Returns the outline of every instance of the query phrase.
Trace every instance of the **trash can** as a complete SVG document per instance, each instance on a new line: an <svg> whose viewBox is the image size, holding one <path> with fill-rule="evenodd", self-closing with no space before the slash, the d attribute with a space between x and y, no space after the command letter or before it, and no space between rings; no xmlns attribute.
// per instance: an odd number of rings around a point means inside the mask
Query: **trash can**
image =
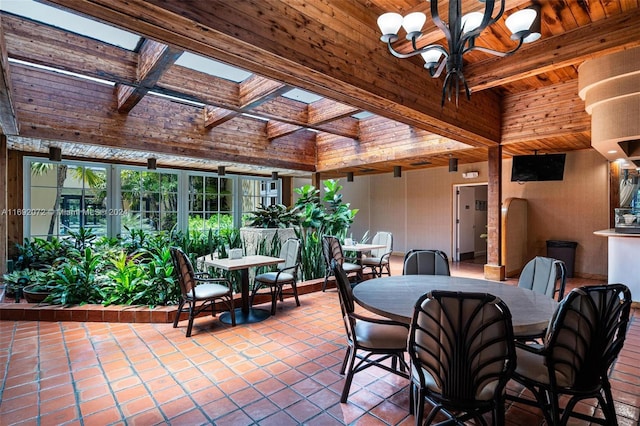
<svg viewBox="0 0 640 426"><path fill-rule="evenodd" d="M547 257L561 260L565 263L567 275L570 279L574 275L575 257L575 251L577 246L577 242L570 241L550 240L546 240L547 248Z"/></svg>

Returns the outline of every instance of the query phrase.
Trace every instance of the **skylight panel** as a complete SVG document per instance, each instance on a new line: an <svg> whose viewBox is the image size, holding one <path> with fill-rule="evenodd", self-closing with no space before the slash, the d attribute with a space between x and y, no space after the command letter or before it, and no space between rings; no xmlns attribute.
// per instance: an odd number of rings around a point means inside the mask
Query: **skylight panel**
<svg viewBox="0 0 640 426"><path fill-rule="evenodd" d="M305 91L300 89L292 89L281 96L294 100L296 100L308 104L321 100L323 97L310 92Z"/></svg>
<svg viewBox="0 0 640 426"><path fill-rule="evenodd" d="M235 67L198 55L188 52L184 52L174 64L181 66L208 74L217 77L239 83L243 81L252 75L251 73Z"/></svg>
<svg viewBox="0 0 640 426"><path fill-rule="evenodd" d="M367 111L362 111L362 112L352 115L352 117L357 119L359 120L368 118L373 116L374 114Z"/></svg>
<svg viewBox="0 0 640 426"><path fill-rule="evenodd" d="M89 37L117 46L130 50L134 50L140 41L140 36L97 21L80 16L63 10L30 0L2 0L0 3L0 9L36 21L47 24L72 32Z"/></svg>
<svg viewBox="0 0 640 426"><path fill-rule="evenodd" d="M103 79L93 77L84 75L69 71L51 67L11 58L7 60L11 63L15 63L32 67L44 70L51 71L67 75L94 82L111 86L115 86L115 82L110 81Z"/></svg>

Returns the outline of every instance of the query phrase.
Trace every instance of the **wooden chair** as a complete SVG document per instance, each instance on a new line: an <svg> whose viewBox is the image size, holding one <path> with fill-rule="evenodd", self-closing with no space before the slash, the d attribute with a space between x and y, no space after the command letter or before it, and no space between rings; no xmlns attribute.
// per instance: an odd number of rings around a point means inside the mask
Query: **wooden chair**
<svg viewBox="0 0 640 426"><path fill-rule="evenodd" d="M230 313L232 321L232 325L235 326L235 315L234 308L233 289L231 283L224 278L214 278L205 273L196 273L188 256L179 247L171 247L170 251L181 292L181 297L174 321L173 326L175 329L183 312L188 312L188 324L186 333L186 337L190 337L192 330L194 319L198 314L209 308L210 308L214 317L216 314L216 301L222 301Z"/></svg>

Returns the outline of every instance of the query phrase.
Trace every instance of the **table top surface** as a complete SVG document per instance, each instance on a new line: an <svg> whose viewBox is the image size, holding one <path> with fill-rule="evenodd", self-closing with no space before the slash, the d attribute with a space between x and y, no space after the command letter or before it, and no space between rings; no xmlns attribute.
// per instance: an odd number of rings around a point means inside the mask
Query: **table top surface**
<svg viewBox="0 0 640 426"><path fill-rule="evenodd" d="M372 250L375 249L384 248L387 246L384 244L372 244L356 243L358 244L346 245L342 245L343 252L344 251L355 251L359 252Z"/></svg>
<svg viewBox="0 0 640 426"><path fill-rule="evenodd" d="M530 335L542 332L547 326L558 304L555 300L538 293L501 282L461 277L422 275L407 275L378 278L365 281L355 286L353 293L355 300L362 306L372 312L403 323L410 324L416 301L424 294L433 290L442 290L490 293L504 301L511 311L514 334L518 336Z"/></svg>
<svg viewBox="0 0 640 426"><path fill-rule="evenodd" d="M271 265L283 262L286 260L280 258L268 256L258 255L243 256L242 258L236 259L222 258L224 259L215 258L211 255L208 255L198 258L198 262L202 262L207 266L215 267L230 271L237 270L246 269L250 267L257 267Z"/></svg>

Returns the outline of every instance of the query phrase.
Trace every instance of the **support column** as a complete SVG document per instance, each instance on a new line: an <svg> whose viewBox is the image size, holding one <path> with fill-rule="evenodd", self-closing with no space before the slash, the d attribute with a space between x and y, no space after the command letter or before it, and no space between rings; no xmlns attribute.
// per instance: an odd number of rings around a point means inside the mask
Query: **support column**
<svg viewBox="0 0 640 426"><path fill-rule="evenodd" d="M487 201L488 207L487 230L487 264L484 265L484 275L486 279L502 281L505 280L505 266L501 264L502 238L501 216L502 196L502 145L497 145L488 149L488 188Z"/></svg>

